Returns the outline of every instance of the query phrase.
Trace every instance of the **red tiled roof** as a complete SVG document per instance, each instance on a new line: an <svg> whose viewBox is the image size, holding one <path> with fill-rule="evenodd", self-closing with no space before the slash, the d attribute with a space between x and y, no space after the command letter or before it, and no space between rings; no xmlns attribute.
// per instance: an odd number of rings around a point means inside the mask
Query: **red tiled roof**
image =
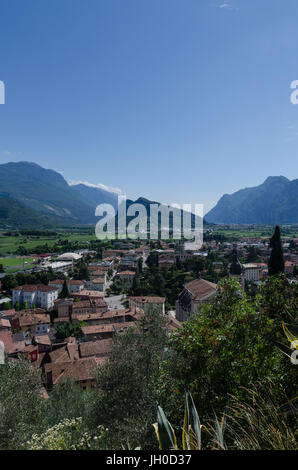
<svg viewBox="0 0 298 470"><path fill-rule="evenodd" d="M203 279L198 279L185 284L185 288L191 292L194 298L194 300L202 300L203 298L208 296L213 293L217 290L217 285L213 283Z"/></svg>
<svg viewBox="0 0 298 470"><path fill-rule="evenodd" d="M50 372L52 373L52 381L55 385L60 379L68 377L73 379L77 382L81 382L79 381L94 379L94 370L99 363L93 358L87 358L85 359L81 359L71 362L67 362L51 363L45 364L45 372L46 374Z"/></svg>
<svg viewBox="0 0 298 470"><path fill-rule="evenodd" d="M164 297L150 296L138 296L134 297L129 297L129 299L137 303L145 304L146 303L158 304L162 304L165 302L165 298Z"/></svg>
<svg viewBox="0 0 298 470"><path fill-rule="evenodd" d="M38 335L34 336L34 341L36 344L47 345L51 345L52 343L50 338L49 335L45 334L46 335Z"/></svg>
<svg viewBox="0 0 298 470"><path fill-rule="evenodd" d="M118 273L119 276L125 275L129 275L134 276L136 273L132 271L126 270L128 271L123 271Z"/></svg>
<svg viewBox="0 0 298 470"><path fill-rule="evenodd" d="M7 319L0 319L0 328L11 328L11 325L9 320Z"/></svg>
<svg viewBox="0 0 298 470"><path fill-rule="evenodd" d="M84 289L79 292L73 293L72 292L71 297L76 297L80 298L85 297L92 297L103 298L105 293L97 291L89 290Z"/></svg>
<svg viewBox="0 0 298 470"><path fill-rule="evenodd" d="M32 325L41 324L45 324L50 323L50 315L44 314L32 315L34 314L28 313L24 313L20 315L20 313L16 314L14 318L18 318L21 328L22 326L24 327Z"/></svg>
<svg viewBox="0 0 298 470"><path fill-rule="evenodd" d="M86 357L90 356L103 355L107 356L111 351L112 350L113 340L111 339L104 339L102 340L94 341L90 341L82 343L81 342L79 346L80 352L81 357Z"/></svg>
<svg viewBox="0 0 298 470"><path fill-rule="evenodd" d="M12 291L22 290L25 292L34 292L38 290L38 291L45 292L50 292L56 290L56 288L52 286L48 286L41 284L37 284L39 285L25 285L19 286L11 290L14 290Z"/></svg>
<svg viewBox="0 0 298 470"><path fill-rule="evenodd" d="M98 325L86 326L81 328L84 335L98 334L105 333L113 333L118 330L122 329L126 329L130 327L134 327L137 325L133 322L120 322L118 323L111 323L102 325Z"/></svg>
<svg viewBox="0 0 298 470"><path fill-rule="evenodd" d="M48 286L42 284L38 284L40 285L37 285L38 290L41 292L51 292L57 290L57 288L53 286L48 285Z"/></svg>
<svg viewBox="0 0 298 470"><path fill-rule="evenodd" d="M0 331L0 341L2 341L4 343L5 349L10 345L13 343L13 337L11 331Z"/></svg>

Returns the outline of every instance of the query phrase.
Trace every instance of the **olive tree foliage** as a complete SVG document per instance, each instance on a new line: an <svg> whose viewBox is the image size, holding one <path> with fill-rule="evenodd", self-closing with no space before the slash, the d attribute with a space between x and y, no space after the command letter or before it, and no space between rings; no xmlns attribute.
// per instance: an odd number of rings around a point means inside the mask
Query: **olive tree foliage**
<svg viewBox="0 0 298 470"><path fill-rule="evenodd" d="M42 385L40 375L31 365L27 360L21 358L15 361L8 360L2 365L0 365L0 449L22 449L33 432L40 432L43 425L44 398L42 397L41 390Z"/></svg>

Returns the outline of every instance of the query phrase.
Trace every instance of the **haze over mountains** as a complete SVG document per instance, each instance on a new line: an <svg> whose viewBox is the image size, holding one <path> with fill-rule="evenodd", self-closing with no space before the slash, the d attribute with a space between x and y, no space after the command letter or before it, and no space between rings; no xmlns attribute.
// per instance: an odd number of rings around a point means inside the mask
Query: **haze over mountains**
<svg viewBox="0 0 298 470"><path fill-rule="evenodd" d="M283 176L270 176L261 185L254 187L242 189L230 195L226 194L220 199L216 206L207 213L205 217L207 222L218 224L289 224L298 223L298 178L291 181Z"/></svg>
<svg viewBox="0 0 298 470"><path fill-rule="evenodd" d="M111 204L116 210L118 202L118 194L104 190L100 187L82 184L69 185L60 173L53 170L45 169L35 163L23 162L0 164L0 223L2 227L11 226L34 226L39 227L95 224L99 219L95 215L95 207L102 203ZM298 223L298 179L291 181L282 176L267 178L264 183L256 187L243 189L231 195L224 195L213 209L206 214L205 219L209 223L242 224L275 224ZM136 201L127 200L127 207L136 202L144 205L148 213L150 201L144 198L140 198Z"/></svg>

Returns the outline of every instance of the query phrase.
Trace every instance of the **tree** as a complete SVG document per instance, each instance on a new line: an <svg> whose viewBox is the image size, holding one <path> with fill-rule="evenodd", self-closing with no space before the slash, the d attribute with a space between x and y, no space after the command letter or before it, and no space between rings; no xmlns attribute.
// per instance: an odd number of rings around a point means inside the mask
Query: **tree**
<svg viewBox="0 0 298 470"><path fill-rule="evenodd" d="M130 291L130 295L133 296L137 296L141 295L141 289L140 282L140 278L138 273L136 273L133 279L132 285Z"/></svg>
<svg viewBox="0 0 298 470"><path fill-rule="evenodd" d="M253 263L257 261L258 259L258 253L255 247L254 246L250 246L248 250L248 252L246 258L246 263Z"/></svg>
<svg viewBox="0 0 298 470"><path fill-rule="evenodd" d="M76 263L74 270L74 279L79 280L86 280L86 281L90 280L90 277L88 267L86 263L81 259Z"/></svg>
<svg viewBox="0 0 298 470"><path fill-rule="evenodd" d="M6 275L2 281L3 290L8 291L9 291L14 288L18 286L18 283L15 277L15 276L9 274L7 275Z"/></svg>
<svg viewBox="0 0 298 470"><path fill-rule="evenodd" d="M192 394L198 407L199 414L202 418L214 412L222 412L228 403L230 393L244 400L246 396L245 388L250 386L258 380L267 383L271 382L284 386L290 396L297 391L297 376L293 370L289 370L284 357L279 352L275 342L283 342L281 323L278 319L270 318L267 312L259 309L259 302L255 303L247 297L237 280L231 278L219 282L217 296L207 304L203 305L197 315L183 324L183 328L170 337L169 345L173 352L169 364L168 375L165 383L172 384L172 391L166 390L166 396L177 396L177 408L185 390L189 390Z"/></svg>
<svg viewBox="0 0 298 470"><path fill-rule="evenodd" d="M268 264L268 271L270 276L285 272L284 271L284 267L285 267L282 247L280 233L280 227L276 225L274 234L270 240L271 255Z"/></svg>
<svg viewBox="0 0 298 470"><path fill-rule="evenodd" d="M66 338L72 336L78 339L82 338L84 336L81 327L86 326L88 326L86 322L81 321L73 324L69 322L70 323L66 322L60 323L57 327L56 332L56 336L58 340L62 340L62 341Z"/></svg>
<svg viewBox="0 0 298 470"><path fill-rule="evenodd" d="M56 329L56 337L57 339L62 341L66 338L70 336L71 336L72 330L71 326L72 327L71 323L63 322L59 324L58 325Z"/></svg>
<svg viewBox="0 0 298 470"><path fill-rule="evenodd" d="M65 278L63 285L61 292L60 291L59 298L61 299L65 298L69 298L70 296L69 290L68 288L66 279Z"/></svg>
<svg viewBox="0 0 298 470"><path fill-rule="evenodd" d="M264 313L269 317L278 321L278 329L281 321L290 322L296 317L298 309L298 284L289 282L285 274L280 274L275 276L270 276L265 279L258 288L256 296L256 301L257 307L260 312Z"/></svg>
<svg viewBox="0 0 298 470"><path fill-rule="evenodd" d="M43 420L42 418L43 400L41 393L42 382L38 371L34 368L24 359L21 358L16 361L6 360L5 364L0 366L0 450L8 449L12 450L17 449L22 449L30 436L35 432L41 432Z"/></svg>
<svg viewBox="0 0 298 470"><path fill-rule="evenodd" d="M141 274L143 271L143 258L139 258L137 262L137 272Z"/></svg>

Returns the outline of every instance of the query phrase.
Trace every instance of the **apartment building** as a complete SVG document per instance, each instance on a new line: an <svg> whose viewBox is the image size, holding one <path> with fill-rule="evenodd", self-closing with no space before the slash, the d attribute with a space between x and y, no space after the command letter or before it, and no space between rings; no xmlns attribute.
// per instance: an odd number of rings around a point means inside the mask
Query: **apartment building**
<svg viewBox="0 0 298 470"><path fill-rule="evenodd" d="M26 303L28 306L28 308L37 307L48 310L53 308L55 300L58 298L58 288L54 286L48 286L41 284L36 285L25 285L17 287L12 290L12 302L14 306L17 302L21 306Z"/></svg>

